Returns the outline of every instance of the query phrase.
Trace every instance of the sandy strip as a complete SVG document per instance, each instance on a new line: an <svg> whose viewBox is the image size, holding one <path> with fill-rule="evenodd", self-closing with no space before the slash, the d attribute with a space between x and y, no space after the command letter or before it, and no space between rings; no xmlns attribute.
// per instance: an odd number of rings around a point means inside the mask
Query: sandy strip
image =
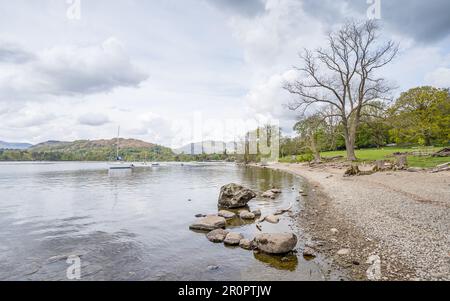
<svg viewBox="0 0 450 301"><path fill-rule="evenodd" d="M366 262L370 255L378 255L381 259L381 280L450 280L450 171L434 174L423 172L381 172L369 176L343 177L344 170L325 166L311 168L307 165L293 164L271 164L268 168L283 170L304 177L311 183L306 200L305 208L300 217L302 225L310 236L308 244L318 252L332 258L335 264L348 270L354 279L367 280L367 268L375 266ZM350 254L338 255L337 252L342 249L350 249ZM333 228L338 229L337 234L329 230Z"/></svg>

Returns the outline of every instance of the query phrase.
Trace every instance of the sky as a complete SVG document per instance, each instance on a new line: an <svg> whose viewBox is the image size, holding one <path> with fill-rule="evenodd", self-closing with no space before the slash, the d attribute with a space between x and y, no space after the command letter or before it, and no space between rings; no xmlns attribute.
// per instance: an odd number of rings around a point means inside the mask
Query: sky
<svg viewBox="0 0 450 301"><path fill-rule="evenodd" d="M172 147L178 147L192 141L211 140L228 141L261 123L278 123L286 134L290 133L299 114L285 107L293 98L282 88L283 83L298 76L294 68L300 64L298 54L303 48L313 49L324 45L326 35L349 19L366 20L369 10L380 4L379 14L382 38L400 42L400 51L395 61L384 69L384 75L398 87L396 94L416 86L427 85L450 88L450 1L446 0L239 0L17 0L0 0L0 141L37 143L49 140L67 141L116 137L119 124L122 137L139 139Z"/></svg>

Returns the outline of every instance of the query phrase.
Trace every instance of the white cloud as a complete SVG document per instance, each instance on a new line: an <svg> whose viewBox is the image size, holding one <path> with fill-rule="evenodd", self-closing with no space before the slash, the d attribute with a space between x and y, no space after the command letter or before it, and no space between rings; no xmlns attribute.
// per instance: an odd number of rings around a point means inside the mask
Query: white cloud
<svg viewBox="0 0 450 301"><path fill-rule="evenodd" d="M394 92L397 96L402 92L417 86L421 86L429 84L434 85L439 85L445 82L445 78L438 79L439 74L435 73L439 70L445 69L449 62L448 54L446 54L438 47L434 46L422 47L415 44L411 44L401 48L401 51L395 60L391 64L386 66L383 70L383 75L396 84L399 88Z"/></svg>
<svg viewBox="0 0 450 301"><path fill-rule="evenodd" d="M147 79L147 75L136 67L127 55L121 43L116 38L109 38L99 46L56 46L36 53L35 58L27 63L18 64L14 61L4 65L0 74L0 100L12 100L23 99L31 101L43 95L61 95L80 96L103 92L109 92L118 87L136 86ZM21 50L17 50L18 54L14 55L10 47L9 57L15 58L23 56Z"/></svg>
<svg viewBox="0 0 450 301"><path fill-rule="evenodd" d="M320 22L312 16L305 14L301 1L291 0L266 0L265 12L252 18L247 18L243 16L236 16L231 19L231 26L235 36L241 43L244 50L246 61L253 69L257 76L264 78L278 72L282 72L290 68L296 61L298 52L305 47L312 48L318 47L322 43L323 32L324 28Z"/></svg>
<svg viewBox="0 0 450 301"><path fill-rule="evenodd" d="M16 112L3 119L2 121L6 126L14 128L26 128L39 126L49 122L55 118L54 114L47 112L43 109L39 110L29 107L25 107L18 112Z"/></svg>
<svg viewBox="0 0 450 301"><path fill-rule="evenodd" d="M24 63L34 59L35 58L33 54L25 50L21 47L17 45L10 43L6 41L0 41L0 62L7 63Z"/></svg>
<svg viewBox="0 0 450 301"><path fill-rule="evenodd" d="M349 16L365 15L366 1L263 0L241 1L192 0L178 1L84 1L81 21L70 21L65 18L67 6L64 1L43 0L36 3L24 0L2 2L3 10L9 12L0 18L0 119L0 140L26 141L92 139L115 137L119 123L123 137L133 137L170 146L184 144L193 138L193 112L199 112L207 119L218 120L218 125L209 122L204 134L212 139L221 135L220 127L229 120L280 120L284 130L289 131L292 127L297 114L282 106L290 101L292 96L282 89L282 82L291 75L292 66L300 64L297 54L303 48L315 48L324 44L324 34ZM426 45L418 44L418 35L393 28L391 16L397 12L407 18L410 10L399 11L397 7L402 5L385 3L384 10L396 6L389 14L383 13L384 37L394 36L402 42L402 52L396 61L385 69L384 75L398 84L400 92L417 85L429 84L446 85L448 76L448 40L441 38L449 29L439 25L446 11L440 9L438 18L423 17L416 25L421 28L419 36L430 37ZM413 33L419 32L409 24L415 20L402 18L398 22ZM427 11L439 11L439 5L426 2ZM413 16L421 14L423 9L413 9ZM101 115L106 115L110 122L105 122ZM96 125L95 131L85 123Z"/></svg>
<svg viewBox="0 0 450 301"><path fill-rule="evenodd" d="M296 76L294 71L290 71L293 65L302 64L298 57L298 52L305 48L312 49L326 45L325 34L345 21L344 15L353 16L358 14L351 6L350 2L341 2L327 1L321 4L314 1L304 1L282 0L267 0L264 13L252 18L241 16L234 17L231 24L236 37L241 41L248 64L254 71L254 80L249 92L244 99L248 115L259 115L279 120L283 130L289 132L294 124L298 113L287 110L286 105L292 100L292 96L282 89L282 83L290 77ZM436 45L423 46L416 43L409 37L399 36L397 32L391 32L384 29L381 33L382 38L388 39L392 38L401 42L402 50L397 59L383 70L383 76L398 85L397 95L404 90L427 82L442 86L448 84L447 64L442 49ZM311 12L315 12L324 18L317 18Z"/></svg>
<svg viewBox="0 0 450 301"><path fill-rule="evenodd" d="M269 79L257 85L249 92L245 98L246 110L249 116L266 119L268 121L278 121L285 132L290 132L297 115L297 113L287 108L287 104L292 100L292 96L286 91L283 88L286 81L292 81L298 77L298 73L293 70L289 70L283 73L272 75Z"/></svg>
<svg viewBox="0 0 450 301"><path fill-rule="evenodd" d="M171 146L175 134L173 120L169 120L155 113L151 112L142 112L136 116L132 126L127 129L124 134L132 135L137 136L152 142L161 144L162 143Z"/></svg>
<svg viewBox="0 0 450 301"><path fill-rule="evenodd" d="M78 120L81 125L96 126L100 126L106 124L110 122L109 118L105 114L97 113L88 113L79 117Z"/></svg>
<svg viewBox="0 0 450 301"><path fill-rule="evenodd" d="M450 88L450 68L441 67L429 73L425 76L425 81L430 85L441 88Z"/></svg>

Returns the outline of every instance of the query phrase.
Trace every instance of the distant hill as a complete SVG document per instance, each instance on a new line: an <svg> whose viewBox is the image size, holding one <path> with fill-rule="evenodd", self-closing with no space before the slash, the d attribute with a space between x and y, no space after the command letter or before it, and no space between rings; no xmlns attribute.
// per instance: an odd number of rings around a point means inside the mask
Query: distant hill
<svg viewBox="0 0 450 301"><path fill-rule="evenodd" d="M26 143L16 143L0 141L0 149L17 150L24 150L29 148L32 147L32 144Z"/></svg>
<svg viewBox="0 0 450 301"><path fill-rule="evenodd" d="M108 140L104 139L100 140L80 140L72 142L56 141L49 141L45 142L35 145L30 148L31 151L74 151L95 149L104 148L116 149L117 140L116 138ZM132 148L141 149L150 149L158 146L157 145L139 140L133 139L127 139L119 138L119 145L121 149L128 149Z"/></svg>
<svg viewBox="0 0 450 301"><path fill-rule="evenodd" d="M104 139L102 140L81 140L72 142L58 141L49 141L41 143L31 147L24 151L18 152L6 152L0 153L0 160L12 160L16 161L20 160L39 161L106 161L114 159L116 155L116 147L117 139L112 139L108 140ZM174 154L170 148L134 139L122 139L119 139L120 150L119 155L127 161L168 161L173 160Z"/></svg>
<svg viewBox="0 0 450 301"><path fill-rule="evenodd" d="M70 144L72 142L55 141L51 140L49 141L43 142L29 147L29 150L44 150L45 148L48 149L59 147Z"/></svg>

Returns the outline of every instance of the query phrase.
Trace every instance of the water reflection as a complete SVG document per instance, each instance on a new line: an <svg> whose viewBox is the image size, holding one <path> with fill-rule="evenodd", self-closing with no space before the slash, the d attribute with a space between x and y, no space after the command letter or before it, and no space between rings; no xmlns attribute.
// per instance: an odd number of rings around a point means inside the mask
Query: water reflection
<svg viewBox="0 0 450 301"><path fill-rule="evenodd" d="M57 164L0 164L0 189L2 196L0 203L0 280L67 280L65 272L68 264L60 258L73 254L81 254L83 280L231 280L250 279L277 280L288 271L298 275L297 279L308 278L311 269L319 269L302 258L281 261L264 254L255 255L251 252L238 248L227 248L222 244L212 244L206 238L204 233L196 233L189 230L189 226L195 219L194 215L217 213L217 200L220 187L231 182L238 183L258 191L264 191L273 187L283 188L283 193L275 200L256 198L249 203L249 210L259 209L266 215L280 208L285 208L299 196L291 187L301 187L302 181L284 173L261 169L239 167L228 164L164 164L157 168L137 168L133 171L125 170L108 171L106 163L61 163ZM246 221L236 218L228 221L228 228L251 240L257 232L254 221ZM263 223L263 232L280 232L291 231L294 221L285 214L278 225ZM212 264L220 267L216 272L207 269ZM302 207L295 207L293 211L298 211ZM247 274L242 271L257 271Z"/></svg>
<svg viewBox="0 0 450 301"><path fill-rule="evenodd" d="M133 171L132 169L109 169L108 174L111 177L118 177L116 178L124 177L128 177L132 175Z"/></svg>
<svg viewBox="0 0 450 301"><path fill-rule="evenodd" d="M268 265L269 266L279 270L282 270L295 271L298 265L298 258L297 256L293 254L283 255L272 255L266 254L262 252L253 252L254 258Z"/></svg>

